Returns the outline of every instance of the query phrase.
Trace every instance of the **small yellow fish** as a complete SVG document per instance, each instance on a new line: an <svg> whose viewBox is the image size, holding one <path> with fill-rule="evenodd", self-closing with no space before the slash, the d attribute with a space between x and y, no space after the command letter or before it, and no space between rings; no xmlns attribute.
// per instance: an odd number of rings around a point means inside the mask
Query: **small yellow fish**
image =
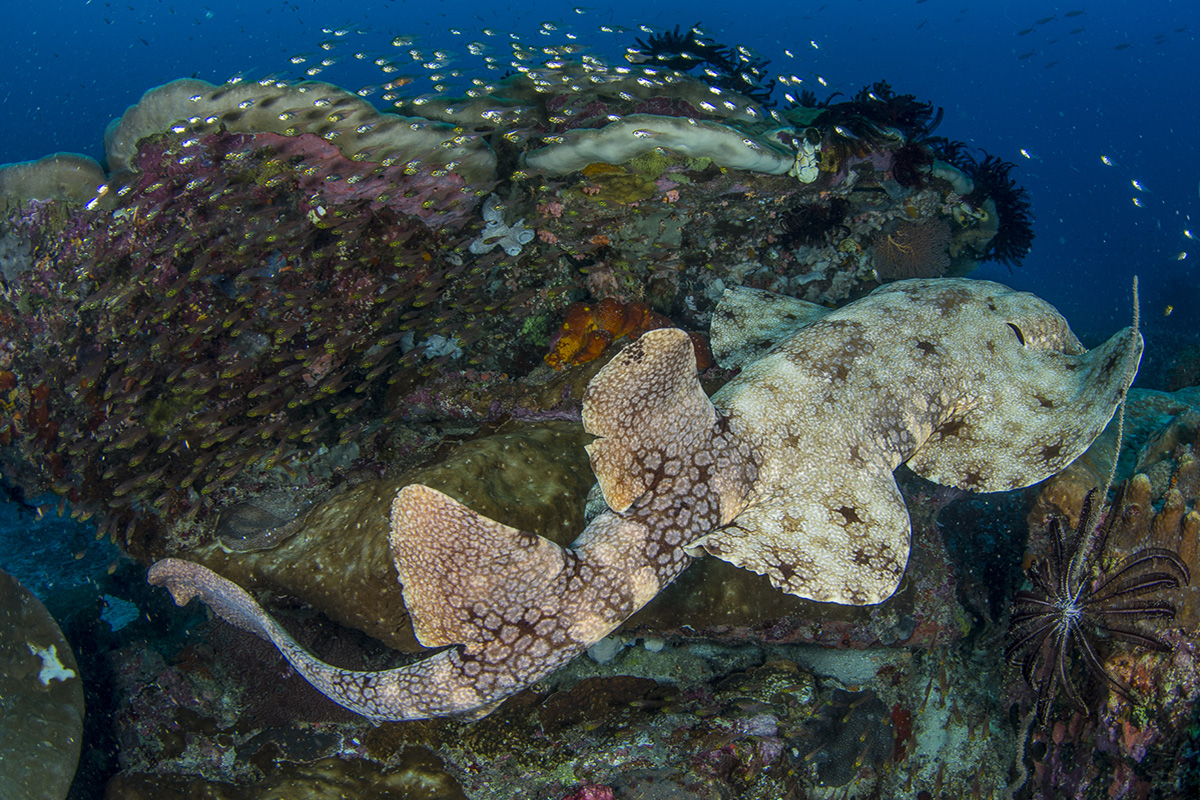
<svg viewBox="0 0 1200 800"><path fill-rule="evenodd" d="M1174 309L1173 305L1168 305L1164 308L1163 315L1165 317L1171 315Z"/></svg>
<svg viewBox="0 0 1200 800"><path fill-rule="evenodd" d="M1107 155L1101 155L1100 159L1104 165L1112 167L1112 166L1116 166L1116 162Z"/></svg>
<svg viewBox="0 0 1200 800"><path fill-rule="evenodd" d="M1176 261L1180 261L1184 260L1188 257L1188 253L1186 251L1182 251L1176 255L1175 258Z"/></svg>
<svg viewBox="0 0 1200 800"><path fill-rule="evenodd" d="M1135 196L1132 201L1136 207L1140 208L1144 207L1144 203L1140 197Z"/></svg>

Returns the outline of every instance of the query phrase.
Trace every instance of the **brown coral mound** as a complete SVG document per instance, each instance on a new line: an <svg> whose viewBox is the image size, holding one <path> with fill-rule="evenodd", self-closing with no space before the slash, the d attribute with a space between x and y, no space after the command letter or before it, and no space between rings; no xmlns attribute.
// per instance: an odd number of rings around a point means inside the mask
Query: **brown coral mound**
<svg viewBox="0 0 1200 800"><path fill-rule="evenodd" d="M941 218L931 218L920 222L894 221L883 227L874 241L873 266L881 281L890 281L906 279L940 277L946 275L951 262L948 246L951 238L950 226Z"/></svg>

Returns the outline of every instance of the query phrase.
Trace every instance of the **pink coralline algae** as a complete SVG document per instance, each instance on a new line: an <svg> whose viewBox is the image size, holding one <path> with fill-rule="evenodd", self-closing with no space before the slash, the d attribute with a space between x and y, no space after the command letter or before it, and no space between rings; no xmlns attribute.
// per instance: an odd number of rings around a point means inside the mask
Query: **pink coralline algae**
<svg viewBox="0 0 1200 800"><path fill-rule="evenodd" d="M355 162L345 157L336 146L313 134L286 136L270 133L256 133L253 138L253 147L271 147L280 161L307 165L299 174L298 188L311 194L310 206L334 206L346 204L356 208L366 207L374 213L386 208L418 218L431 228L460 225L474 213L474 190L486 193L487 186L469 187L459 174L449 173L435 177L424 172L408 170L400 164L384 166L368 162Z"/></svg>

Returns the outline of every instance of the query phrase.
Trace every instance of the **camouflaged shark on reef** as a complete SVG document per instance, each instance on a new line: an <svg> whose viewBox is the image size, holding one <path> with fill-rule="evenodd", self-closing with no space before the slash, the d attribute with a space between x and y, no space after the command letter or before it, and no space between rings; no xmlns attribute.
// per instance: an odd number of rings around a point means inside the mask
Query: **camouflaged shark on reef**
<svg viewBox="0 0 1200 800"><path fill-rule="evenodd" d="M907 509L892 473L902 463L936 483L982 492L1007 491L1041 481L1082 454L1111 418L1136 373L1143 345L1135 324L1086 352L1059 313L1039 298L989 282L956 278L894 282L837 311L747 288L728 292L714 314L713 347L721 362L743 370L710 400L700 388L691 340L676 328L651 331L627 346L595 376L584 397L584 428L598 437L587 450L608 507L569 548L495 522L432 489L414 484L400 490L392 507L391 544L405 599L421 643L446 649L413 664L382 672L355 672L327 665L301 648L243 589L199 565L170 558L151 567L149 580L168 587L179 605L198 595L225 619L270 640L310 683L341 705L377 721L481 713L570 661L623 623L680 574L695 557L708 554L768 576L779 590L814 600L854 605L881 603L896 591L908 561L911 531Z"/></svg>

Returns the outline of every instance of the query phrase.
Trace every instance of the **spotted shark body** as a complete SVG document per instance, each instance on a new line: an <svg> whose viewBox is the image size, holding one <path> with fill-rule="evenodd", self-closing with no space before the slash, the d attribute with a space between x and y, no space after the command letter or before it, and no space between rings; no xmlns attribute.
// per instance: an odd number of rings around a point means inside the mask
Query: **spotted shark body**
<svg viewBox="0 0 1200 800"><path fill-rule="evenodd" d="M303 676L337 702L376 721L483 712L568 662L619 626L680 574L694 558L707 553L768 576L782 592L840 604L877 604L895 593L907 564L911 524L892 472L902 462L935 482L977 491L1004 491L1031 484L1061 469L1083 452L1108 422L1135 375L1143 341L1134 326L1094 350L1085 351L1057 311L1036 297L985 281L945 279L897 282L837 311L753 290L729 292L714 315L713 347L723 363L743 370L709 401L699 384L691 341L678 329L653 330L630 344L596 375L584 396L584 428L597 437L587 448L607 507L569 548L489 520L434 489L414 484L401 489L392 506L391 547L415 631L423 645L448 648L408 666L381 672L355 672L327 665L302 649L243 589L199 565L170 558L151 567L150 582L166 585L180 605L198 595L223 617L272 641Z"/></svg>

